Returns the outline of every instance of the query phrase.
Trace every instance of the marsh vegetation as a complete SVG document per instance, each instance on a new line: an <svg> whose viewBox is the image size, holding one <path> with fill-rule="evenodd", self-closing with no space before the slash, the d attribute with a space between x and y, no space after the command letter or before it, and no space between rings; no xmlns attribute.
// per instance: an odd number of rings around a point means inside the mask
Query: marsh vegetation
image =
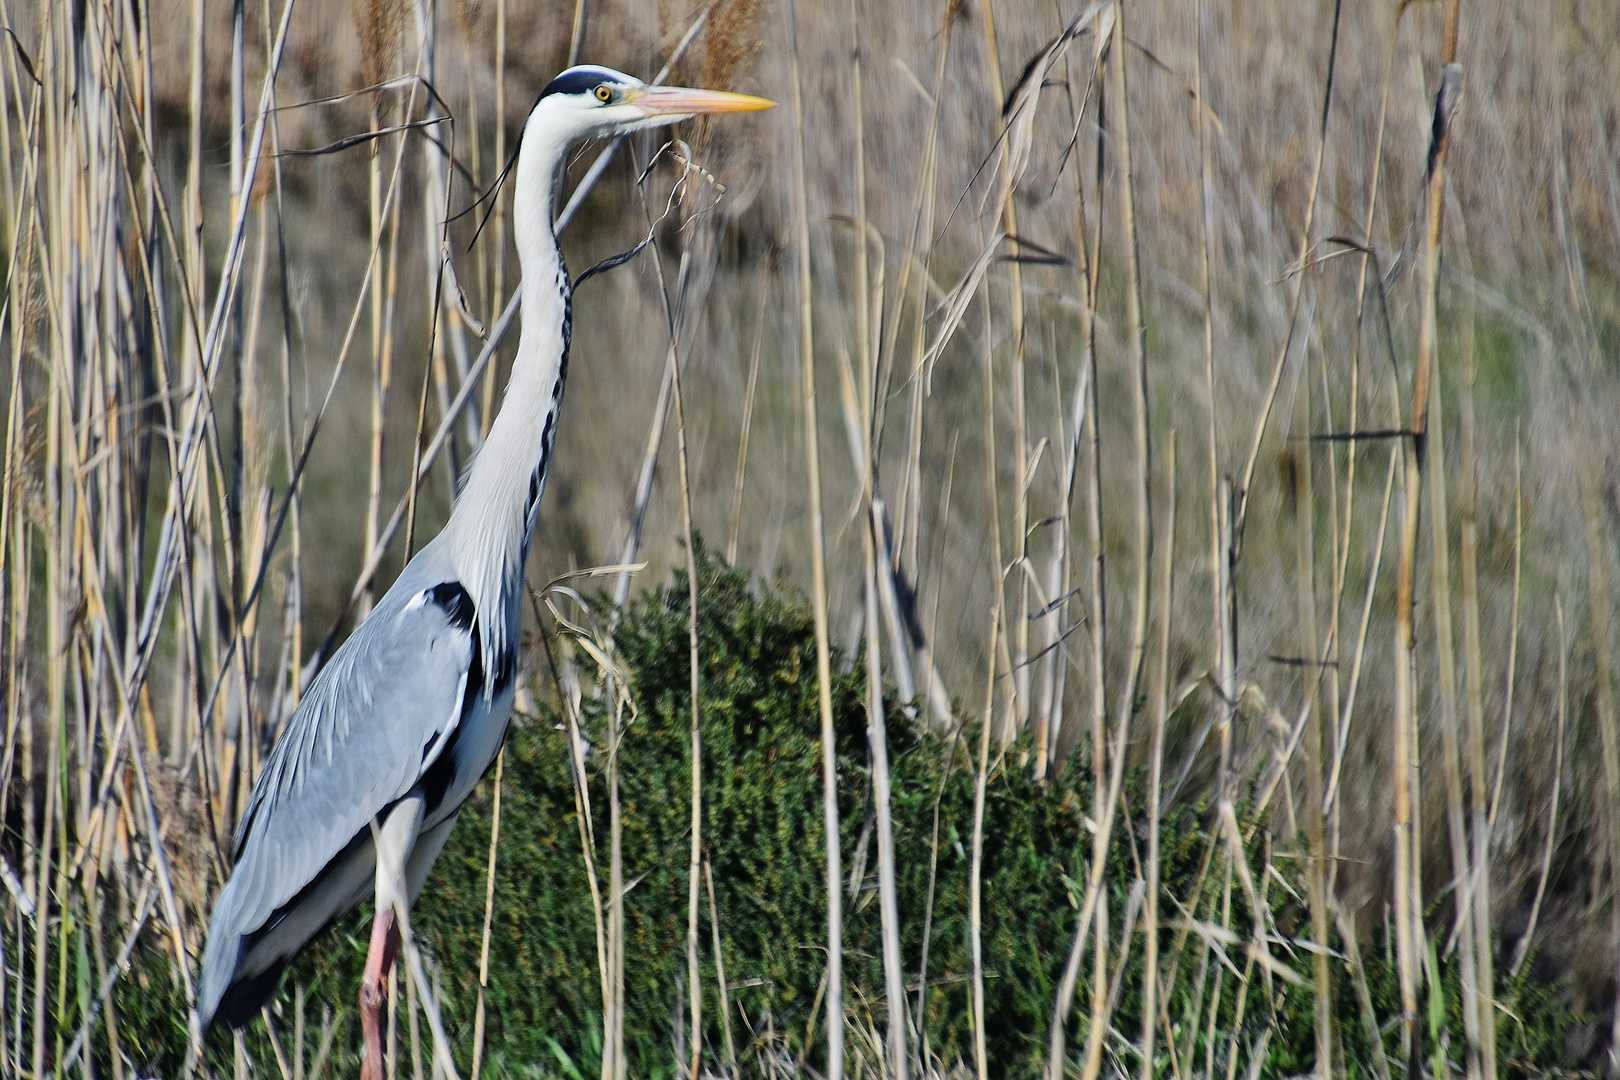
<svg viewBox="0 0 1620 1080"><path fill-rule="evenodd" d="M362 913L332 929L243 1038L187 1031L194 967L239 810L301 687L445 513L494 412L513 344L509 194L486 200L540 85L574 58L778 100L774 113L582 154L562 245L576 273L655 234L638 258L579 287L568 398L531 567L524 678L512 740L442 859L415 921L428 981L397 981L389 1075L954 1076L1497 1076L1610 1068L1620 1022L1620 753L1615 688L1620 382L1620 15L1606 2L1389 5L895 3L356 0L355 4L0 0L4 405L0 540L2 1074L325 1076L354 1072Z"/></svg>

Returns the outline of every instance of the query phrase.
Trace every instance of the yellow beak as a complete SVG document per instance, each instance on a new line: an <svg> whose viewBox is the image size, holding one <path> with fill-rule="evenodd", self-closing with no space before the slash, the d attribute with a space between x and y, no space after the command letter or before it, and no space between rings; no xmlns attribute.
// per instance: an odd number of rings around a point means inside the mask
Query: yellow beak
<svg viewBox="0 0 1620 1080"><path fill-rule="evenodd" d="M690 115L731 113L766 110L774 107L776 103L760 97L724 92L678 87L650 86L633 95L630 100L650 116Z"/></svg>

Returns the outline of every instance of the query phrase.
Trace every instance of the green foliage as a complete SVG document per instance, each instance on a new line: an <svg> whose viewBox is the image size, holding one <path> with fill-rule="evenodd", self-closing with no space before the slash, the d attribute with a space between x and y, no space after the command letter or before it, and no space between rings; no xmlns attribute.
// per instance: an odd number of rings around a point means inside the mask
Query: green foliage
<svg viewBox="0 0 1620 1080"><path fill-rule="evenodd" d="M705 557L700 560L704 846L712 868L737 1049L745 1073L757 1072L759 1040L773 1030L776 1049L821 1069L822 1037L806 1046L825 962L825 872L814 628L803 605ZM515 719L507 744L487 1011L487 1071L580 1080L600 1073L602 1004L596 937L562 719L543 704L541 717ZM631 1076L676 1074L675 1019L683 1014L690 774L687 582L679 575L626 610L615 635L637 710L618 751L626 897L626 1035ZM984 816L983 925L988 1053L1001 1075L1034 1077L1042 1070L1053 999L1072 940L1090 852L1091 763L1078 753L1048 785L1033 783L1016 746L993 761ZM1217 924L1230 903L1228 958L1242 972L1253 919L1235 878L1228 889L1219 857L1205 873L1208 817L1201 806L1168 809L1161 830L1161 952L1176 1054L1193 1053L1181 1070L1202 1070L1208 1051L1222 1075L1234 1045L1241 1068L1264 1037L1266 1076L1310 1072L1315 1056L1309 952L1274 942L1271 952L1304 983L1252 974L1246 989L1178 925L1174 897L1201 920ZM977 729L921 735L896 708L888 716L902 948L913 1012L926 927L928 942L923 1030L930 1053L945 1064L972 1060L968 907ZM863 669L833 676L844 881L861 864L858 893L844 902L848 1023L885 1028L875 836L861 840L871 814ZM419 937L443 977L441 1006L461 1063L470 1061L493 787L484 783L468 806L413 916ZM371 912L363 906L289 970L275 1020L284 1045L290 1037L292 986L305 982L309 1005L306 1059L314 1054L324 1005L338 1009L331 1058L337 1076L355 1071L359 1036L353 1008ZM117 995L125 1053L150 1072L177 1073L185 1043L183 1007L162 937L149 933L145 952ZM1498 1026L1503 1077L1524 1075L1555 1063L1573 1018L1550 989L1519 980L1501 987L1513 1014ZM1117 965L1119 924L1141 865L1145 776L1131 773L1112 839L1106 878ZM602 889L608 874L607 714L603 701L587 699L588 778ZM1333 961L1335 1030L1347 1074L1371 1078L1371 1051L1347 965ZM1131 938L1112 1028L1134 1041L1140 1035L1143 964L1140 931ZM1264 851L1255 843L1250 868L1283 934L1309 935L1301 904L1265 872ZM717 1061L723 1039L706 902L701 915L705 1039ZM1398 986L1382 946L1364 949L1368 989L1381 1019L1400 1014ZM1449 1058L1461 1059L1460 985L1453 958L1441 958ZM1090 1003L1088 955L1071 1025L1071 1055L1083 1053ZM263 1024L248 1031L248 1052L272 1074L276 1068ZM230 1072L231 1039L214 1032L208 1050L217 1071ZM542 652L536 696L555 702ZM1161 1026L1155 1071L1172 1073ZM1221 979L1212 1048L1206 1010ZM1389 1027L1383 1050L1397 1054L1398 1029ZM1109 1040L1127 1070L1132 1052Z"/></svg>
<svg viewBox="0 0 1620 1080"><path fill-rule="evenodd" d="M770 1024L800 1053L826 959L821 760L813 630L804 607L774 593L750 591L744 576L705 562L700 598L705 849L711 862L736 1031L743 1045ZM679 574L671 586L642 598L622 622L616 641L634 678L639 716L626 732L620 754L625 879L635 883L626 900L627 1035L632 1073L673 1067L671 1030L684 978L690 766L686 583ZM516 1062L544 1059L546 1034L555 1036L572 1057L600 999L595 937L563 736L551 716L515 729L508 747L500 885L489 1006L491 1040ZM1072 787L1041 791L1021 768L998 767L986 809L985 939L989 1044L999 1060L1024 1060L1036 1054L1075 918L1063 878L1080 879L1088 843ZM898 710L890 715L894 826L907 969L920 967L936 798L941 822L925 1021L932 1045L948 1058L968 1054L967 896L974 782L961 739L917 738ZM852 1016L884 1024L875 838L860 842L869 811L864 672L836 675L833 696L839 758L843 862L846 880L863 850L866 870L856 897L846 901L845 968ZM459 833L441 862L444 883L421 917L447 972L463 973L447 990L462 1018L475 999L476 940L451 929L477 923L488 831L476 825ZM607 806L604 716L589 708L593 813L605 875ZM706 1037L715 1048L722 1043L706 909L703 933Z"/></svg>

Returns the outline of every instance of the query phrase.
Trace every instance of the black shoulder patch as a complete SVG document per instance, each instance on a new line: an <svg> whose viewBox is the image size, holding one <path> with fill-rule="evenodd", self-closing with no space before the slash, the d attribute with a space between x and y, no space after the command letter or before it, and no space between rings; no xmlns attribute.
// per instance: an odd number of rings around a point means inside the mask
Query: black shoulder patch
<svg viewBox="0 0 1620 1080"><path fill-rule="evenodd" d="M610 73L598 68L584 67L573 67L559 74L541 92L540 99L556 94L587 94L604 82L617 82Z"/></svg>
<svg viewBox="0 0 1620 1080"><path fill-rule="evenodd" d="M426 591L428 599L442 609L453 625L465 631L471 627L475 613L475 606L469 594L459 582L449 581L435 586Z"/></svg>

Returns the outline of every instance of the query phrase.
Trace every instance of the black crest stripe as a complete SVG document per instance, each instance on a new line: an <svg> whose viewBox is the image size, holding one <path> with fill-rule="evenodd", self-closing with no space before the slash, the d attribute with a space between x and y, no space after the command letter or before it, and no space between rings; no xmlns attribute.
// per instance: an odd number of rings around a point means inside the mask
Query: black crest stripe
<svg viewBox="0 0 1620 1080"><path fill-rule="evenodd" d="M618 82L619 80L606 70L594 68L574 68L561 73L548 84L540 94L541 99L556 94L587 94L604 82Z"/></svg>

